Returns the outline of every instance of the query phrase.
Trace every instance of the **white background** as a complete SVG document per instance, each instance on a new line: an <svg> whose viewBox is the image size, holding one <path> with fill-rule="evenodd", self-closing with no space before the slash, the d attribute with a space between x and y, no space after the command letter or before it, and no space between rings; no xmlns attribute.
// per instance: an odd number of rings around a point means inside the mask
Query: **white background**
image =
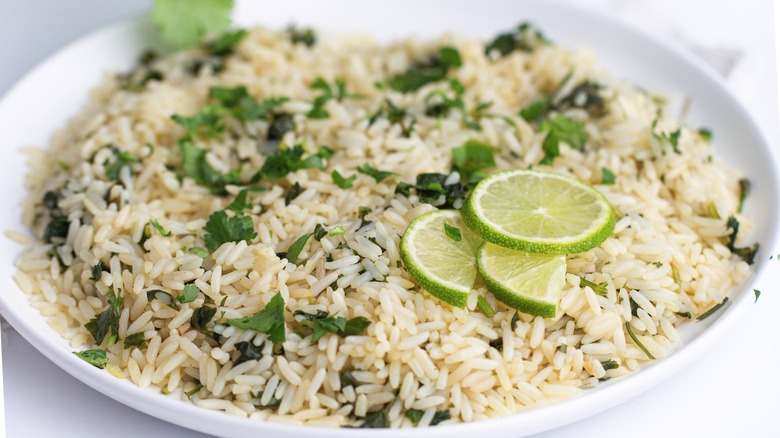
<svg viewBox="0 0 780 438"><path fill-rule="evenodd" d="M546 438L606 436L630 433L633 437L780 436L777 416L780 412L780 352L775 334L780 302L775 286L780 278L780 270L772 273L759 285L763 293L746 318L712 350L702 356L690 366L654 389L611 410L538 436ZM739 58L728 78L729 87L751 111L776 151L780 154L772 2L768 0L713 1L695 0L592 0L579 2L607 11L640 28L715 59ZM205 436L139 413L100 394L65 373L39 353L5 323L2 325L2 345L7 437L79 437L95 435L162 437L192 437ZM147 10L151 1L89 0L28 0L22 1L0 0L0 94L4 93L27 71L62 46L103 25ZM778 248L765 248L760 255L778 254Z"/></svg>

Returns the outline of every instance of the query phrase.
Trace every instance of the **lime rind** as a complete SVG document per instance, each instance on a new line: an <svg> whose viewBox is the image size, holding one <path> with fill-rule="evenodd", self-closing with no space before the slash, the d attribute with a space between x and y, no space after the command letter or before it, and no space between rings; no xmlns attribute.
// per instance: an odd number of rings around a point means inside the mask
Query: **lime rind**
<svg viewBox="0 0 780 438"><path fill-rule="evenodd" d="M574 178L550 172L531 170L510 170L491 175L478 184L463 207L463 221L484 239L497 245L531 253L548 254L571 254L583 252L598 246L611 235L615 225L615 217L613 209L602 193L590 186ZM528 204L543 206L560 214L559 224L552 220L545 223L538 217L548 218L541 215L525 214L518 221L518 204L528 210ZM513 198L505 198L491 193L491 187L502 185L509 187L516 185L522 190L523 184L530 181L533 189L523 193L512 193ZM520 231L522 227L541 229L552 235L540 236ZM573 235L560 232L558 237L553 234L563 228L580 226ZM489 214L482 203L494 206ZM551 193L539 193L549 189Z"/></svg>
<svg viewBox="0 0 780 438"><path fill-rule="evenodd" d="M400 254L411 277L432 295L456 307L465 308L469 293L477 277L476 254L482 242L481 238L464 224L460 212L453 210L438 210L418 217L411 223L403 235L400 244ZM460 228L461 240L457 241L446 234L444 224Z"/></svg>
<svg viewBox="0 0 780 438"><path fill-rule="evenodd" d="M477 253L478 269L487 288L498 300L510 307L525 313L546 318L555 318L565 280L566 268L565 256L527 253L485 242Z"/></svg>

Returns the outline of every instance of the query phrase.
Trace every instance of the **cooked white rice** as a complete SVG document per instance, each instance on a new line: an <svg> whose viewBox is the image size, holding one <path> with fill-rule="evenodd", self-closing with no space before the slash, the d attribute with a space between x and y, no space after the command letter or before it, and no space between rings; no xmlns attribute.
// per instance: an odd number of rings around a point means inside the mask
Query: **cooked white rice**
<svg viewBox="0 0 780 438"><path fill-rule="evenodd" d="M213 73L206 66L194 77L187 68L205 56L201 48L172 55L137 70L134 81L151 67L165 76L129 91L112 75L93 91L90 102L53 140L48 149L30 149L29 195L24 218L38 238L19 256L16 280L50 324L77 349L107 349L109 372L143 387L155 387L205 408L254 419L323 426L361 425L366 416L382 409L391 427L413 426L408 410L421 410L420 425L429 425L437 411L449 411L452 422L471 421L515 413L577 395L581 390L637 369L648 357L663 358L675 347L677 326L719 304L749 273L749 266L728 249L726 217L734 216L748 233L752 222L737 212L740 173L723 165L697 127L682 126L657 97L627 84L616 83L596 67L590 53L548 45L491 59L480 41L452 36L435 42L405 41L383 46L361 37L326 36L313 47L291 43L288 32L253 28L226 60L224 71ZM517 115L519 110L559 88L555 100L586 80L600 84L604 110L598 115L575 106L564 114L585 124L589 139L583 152L564 145L549 170L569 174L598 187L615 207L619 217L614 233L600 247L567 257L567 277L557 318L547 319L520 314L498 302L478 282L464 311L443 303L418 288L402 265L398 250L400 237L411 220L437 207L394 192L398 181L413 182L419 173L451 173L451 149L473 139L496 147L497 169L535 167L543 157L544 132ZM249 194L256 239L226 243L204 259L187 251L204 245L204 227L210 214L227 206L242 187L228 185L228 196L217 196L188 177L180 178L181 155L176 141L186 133L170 116L195 114L205 105L210 86L245 86L257 100L283 96L291 98L280 109L294 115L295 131L284 134L281 147L303 144L310 155L324 144L334 151L325 171L304 168L277 180L260 182L269 190ZM492 105L475 130L464 127L456 110L442 118L425 116L427 94L449 86L443 81L406 94L374 86L444 45L457 47L464 64L449 73L465 86L464 103L469 110L488 100ZM240 167L243 181L259 170L274 145L265 141L269 122L228 120L222 137L194 139L209 151L207 163L222 173ZM278 291L285 300L286 341L276 349L264 334L225 325L225 319L257 314ZM311 333L293 314L297 310L371 320L364 333L343 338L330 332L312 344ZM84 324L104 310L110 290L123 297L116 344L96 346ZM305 117L319 91L309 88L317 78L345 80L347 91L360 98L333 99L324 106L331 117L318 120ZM67 237L41 241L51 211L40 201L48 190L57 194L57 206L68 219ZM345 234L309 240L295 265L279 254L319 224L344 227ZM368 121L387 98L417 119L407 139L402 126L383 117ZM158 300L148 302L147 291L160 289L176 298L190 282L203 291L195 301L171 307ZM213 322L214 340L191 327L191 318L207 299L219 306ZM114 156L110 144L140 160L120 169L117 182L106 179L106 165ZM238 342L250 342L261 350L261 358L235 365ZM365 164L398 174L379 182L355 169ZM338 188L330 174L335 169L345 176L357 175L352 189ZM580 276L607 285L604 296L580 285ZM123 338L142 332L147 346L123 348ZM480 294L497 311L490 319L475 309ZM670 133L680 128L678 151L653 133ZM151 219L173 234L167 237L154 230L143 240ZM603 167L615 173L615 185L601 185ZM286 205L285 196L295 182L304 190ZM94 282L91 269L101 262L105 269ZM342 373L349 371L355 384L342 384ZM370 207L365 223L358 217L360 207ZM647 352L627 332L626 322Z"/></svg>

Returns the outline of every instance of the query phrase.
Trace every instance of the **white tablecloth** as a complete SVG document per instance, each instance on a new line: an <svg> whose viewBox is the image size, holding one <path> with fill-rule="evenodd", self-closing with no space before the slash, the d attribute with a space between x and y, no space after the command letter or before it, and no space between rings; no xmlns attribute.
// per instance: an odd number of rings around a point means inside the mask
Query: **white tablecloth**
<svg viewBox="0 0 780 438"><path fill-rule="evenodd" d="M630 433L632 437L780 436L777 416L780 411L780 379L776 373L780 358L775 323L780 307L780 297L776 290L780 274L772 273L761 286L763 294L746 319L710 351L684 370L657 387L630 401L598 415L540 435L546 438L615 436ZM715 1L701 0L593 0L585 3L621 16L625 20L652 33L674 40L706 58L720 71L728 72L729 87L751 110L772 144L779 148L776 72L771 2L766 0ZM79 437L108 434L115 436L177 437L204 436L135 411L102 395L71 377L41 355L5 323L2 332L7 432L9 437ZM4 92L29 69L64 44L116 19L146 10L151 1L91 0L50 1L27 0L0 3L0 94ZM777 248L764 248L762 256L778 252Z"/></svg>

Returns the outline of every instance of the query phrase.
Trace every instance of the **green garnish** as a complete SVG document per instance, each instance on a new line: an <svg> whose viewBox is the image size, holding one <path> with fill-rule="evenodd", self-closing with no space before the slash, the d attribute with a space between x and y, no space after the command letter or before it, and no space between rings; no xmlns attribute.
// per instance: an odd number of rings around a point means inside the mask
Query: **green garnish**
<svg viewBox="0 0 780 438"><path fill-rule="evenodd" d="M381 183L385 179L389 177L397 174L393 172L379 170L374 168L367 163L366 163L356 169L358 172L369 176L373 178L377 183Z"/></svg>
<svg viewBox="0 0 780 438"><path fill-rule="evenodd" d="M204 259L208 257L209 253L207 249L200 247L193 247L188 250L188 252Z"/></svg>
<svg viewBox="0 0 780 438"><path fill-rule="evenodd" d="M44 230L43 236L43 240L48 243L51 243L53 238L61 238L63 239L67 237L70 224L70 222L66 216L58 215L53 215L50 221Z"/></svg>
<svg viewBox="0 0 780 438"><path fill-rule="evenodd" d="M230 15L233 8L233 0L155 0L152 7L151 17L160 32L161 38L165 44L175 49L180 49L192 45L209 34L223 31L229 27L231 23Z"/></svg>
<svg viewBox="0 0 780 438"><path fill-rule="evenodd" d="M477 299L477 307L479 311L489 318L491 318L496 314L486 299L480 294Z"/></svg>
<svg viewBox="0 0 780 438"><path fill-rule="evenodd" d="M605 167L601 167L601 184L606 185L612 185L614 184L616 180L616 176L612 171Z"/></svg>
<svg viewBox="0 0 780 438"><path fill-rule="evenodd" d="M712 132L710 129L704 128L700 128L698 132L699 135L701 139L707 142L710 142L712 138Z"/></svg>
<svg viewBox="0 0 780 438"><path fill-rule="evenodd" d="M221 34L216 38L206 44L206 49L216 56L220 57L224 57L232 54L236 45L247 35L247 31L240 29L233 31L228 31Z"/></svg>
<svg viewBox="0 0 780 438"><path fill-rule="evenodd" d="M147 291L147 301L150 302L156 299L166 305L174 309L178 309L176 302L171 294L165 291L158 289Z"/></svg>
<svg viewBox="0 0 780 438"><path fill-rule="evenodd" d="M147 347L147 344L145 339L144 332L139 332L129 335L124 339L123 346L124 349L128 349L134 346L140 348L138 349L143 349Z"/></svg>
<svg viewBox="0 0 780 438"><path fill-rule="evenodd" d="M739 187L739 202L737 212L742 212L743 210L745 200L750 193L752 185L749 179L743 178L738 181Z"/></svg>
<svg viewBox="0 0 780 438"><path fill-rule="evenodd" d="M207 324L212 320L217 310L215 307L204 305L194 311L190 321L191 327L203 334L209 337L215 337L215 333L207 328Z"/></svg>
<svg viewBox="0 0 780 438"><path fill-rule="evenodd" d="M339 187L343 189L348 189L352 187L354 182L358 175L353 175L349 177L345 177L340 174L336 169L331 174L334 183Z"/></svg>
<svg viewBox="0 0 780 438"><path fill-rule="evenodd" d="M139 161L139 159L128 152L120 150L116 147L112 145L108 147L114 152L115 157L114 161L105 166L105 175L108 180L118 181L121 169L126 166L128 166Z"/></svg>
<svg viewBox="0 0 780 438"><path fill-rule="evenodd" d="M252 360L259 360L262 356L260 347L256 346L250 342L243 341L235 344L235 349L240 352L240 356L234 361L233 366L235 366L247 361Z"/></svg>
<svg viewBox="0 0 780 438"><path fill-rule="evenodd" d="M405 416L415 425L417 425L421 419L424 414L424 410L415 409L411 409L407 411L406 410Z"/></svg>
<svg viewBox="0 0 780 438"><path fill-rule="evenodd" d="M307 115L308 118L317 119L329 118L329 113L324 108L327 102L334 99L340 101L346 98L355 98L359 96L348 93L346 89L346 82L341 79L336 79L333 85L329 84L324 78L318 77L310 87L313 90L318 90L322 93L313 100L313 107Z"/></svg>
<svg viewBox="0 0 780 438"><path fill-rule="evenodd" d="M212 252L216 250L226 242L238 242L244 240L249 241L253 239L257 236L252 219L248 216L240 215L228 216L224 209L211 214L204 228L205 232L204 238L206 247Z"/></svg>
<svg viewBox="0 0 780 438"><path fill-rule="evenodd" d="M380 410L372 413L367 414L362 425L358 426L358 428L386 428L391 427L385 409Z"/></svg>
<svg viewBox="0 0 780 438"><path fill-rule="evenodd" d="M541 31L537 29L530 23L524 22L519 25L516 30L500 34L493 39L486 47L485 54L489 55L495 51L503 58L513 51L518 50L529 52L534 50L538 47L550 43L544 36Z"/></svg>
<svg viewBox="0 0 780 438"><path fill-rule="evenodd" d="M345 230L342 225L338 225L331 230L328 235L330 236L334 236L343 235L345 232Z"/></svg>
<svg viewBox="0 0 780 438"><path fill-rule="evenodd" d="M314 331L312 335L312 342L317 342L321 337L327 333L335 333L341 337L345 337L360 334L370 325L370 321L363 317L357 317L349 319L338 317L331 316L321 319L315 319L313 322Z"/></svg>
<svg viewBox="0 0 780 438"><path fill-rule="evenodd" d="M294 44L302 44L308 47L314 46L316 42L316 35L313 29L309 28L296 28L293 24L288 28L288 32L290 36L290 41Z"/></svg>
<svg viewBox="0 0 780 438"><path fill-rule="evenodd" d="M393 77L388 80L387 84L391 89L405 93L412 92L417 90L427 84L440 81L445 79L450 68L456 68L461 66L462 62L459 52L454 47L441 47L437 55L427 60L415 63L404 72Z"/></svg>
<svg viewBox="0 0 780 438"><path fill-rule="evenodd" d="M589 287L597 294L603 296L607 296L607 282L604 282L597 284L580 276L580 287Z"/></svg>
<svg viewBox="0 0 780 438"><path fill-rule="evenodd" d="M235 199L225 208L228 210L230 210L236 213L242 213L245 209L250 209L254 206L252 204L247 202L247 197L250 192L256 192L263 191L267 190L263 187L256 186L243 189L237 194Z"/></svg>
<svg viewBox="0 0 780 438"><path fill-rule="evenodd" d="M224 186L240 184L240 169L234 169L229 172L224 174L216 170L208 164L206 158L208 150L194 145L188 139L184 139L179 142L182 155L182 168L184 175L193 179L198 184L207 188L213 193L220 195L225 195L228 193Z"/></svg>
<svg viewBox="0 0 780 438"><path fill-rule="evenodd" d="M77 352L73 352L74 354L86 362L98 368L104 369L108 362L106 351L101 349L91 349Z"/></svg>
<svg viewBox="0 0 780 438"><path fill-rule="evenodd" d="M753 302L757 302L757 301L761 294L761 291L757 289L753 289L755 296L755 301Z"/></svg>
<svg viewBox="0 0 780 438"><path fill-rule="evenodd" d="M199 288L194 284L186 284L182 292L176 299L181 303L186 303L193 302L201 292Z"/></svg>
<svg viewBox="0 0 780 438"><path fill-rule="evenodd" d="M456 204L462 205L467 195L467 186L458 182L447 184L449 176L444 174L430 173L418 175L414 185L403 182L399 182L394 192L409 197L412 193L413 189L419 198L420 202L432 204L441 209L454 208ZM479 174L474 172L472 178Z"/></svg>
<svg viewBox="0 0 780 438"><path fill-rule="evenodd" d="M94 281L98 281L102 278L102 273L105 269L102 263L103 262L98 262L97 264L92 267L91 274L91 279Z"/></svg>
<svg viewBox="0 0 780 438"><path fill-rule="evenodd" d="M261 170L252 178L252 183L261 178L270 179L276 179L281 178L292 172L302 169L308 169L313 168L321 170L325 170L325 165L323 160L329 156L329 149L323 146L316 153L303 158L304 150L303 145L297 145L280 150L272 155L268 156Z"/></svg>
<svg viewBox="0 0 780 438"><path fill-rule="evenodd" d="M452 156L453 166L464 178L468 179L476 172L488 168L494 167L496 163L494 157L495 149L491 146L474 140L470 140L461 146L452 149Z"/></svg>
<svg viewBox="0 0 780 438"><path fill-rule="evenodd" d="M157 220L153 219L148 222L164 237L168 237L172 235L172 232L166 230L161 226Z"/></svg>
<svg viewBox="0 0 780 438"><path fill-rule="evenodd" d="M287 254L287 258L290 263L297 264L299 256L305 246L307 242L313 235L313 233L306 233L298 238L295 242L292 243L288 249Z"/></svg>
<svg viewBox="0 0 780 438"><path fill-rule="evenodd" d="M619 364L614 360L609 360L601 363L604 370L606 371L619 368Z"/></svg>
<svg viewBox="0 0 780 438"><path fill-rule="evenodd" d="M697 321L701 321L707 318L713 314L722 307L729 301L729 297L725 297L722 302L719 303L714 306L696 318Z"/></svg>
<svg viewBox="0 0 780 438"><path fill-rule="evenodd" d="M460 229L445 222L443 223L446 236L455 241L458 242L462 241L462 237Z"/></svg>
<svg viewBox="0 0 780 438"><path fill-rule="evenodd" d="M319 241L328 234L328 232L326 228L323 224L317 224L314 229L313 233L313 237L314 237L316 241Z"/></svg>
<svg viewBox="0 0 780 438"><path fill-rule="evenodd" d="M670 145L675 153L679 154L682 152L679 148L679 141L681 134L681 129L679 128L673 131L668 133L662 132L656 132L655 128L656 128L659 119L654 119L651 126L651 134L655 139L659 141L664 142Z"/></svg>
<svg viewBox="0 0 780 438"><path fill-rule="evenodd" d="M214 105L206 105L197 113L191 116L184 116L177 114L172 115L171 119L184 128L189 136L202 137L214 139L221 136L225 128L222 119L225 110L222 106Z"/></svg>
<svg viewBox="0 0 780 438"><path fill-rule="evenodd" d="M257 332L269 334L268 339L275 343L280 342L284 342L286 337L285 332L285 326L284 313L285 303L280 293L277 293L269 302L263 310L253 316L242 318L230 319L226 320L228 324L237 328L247 330L253 330Z"/></svg>
<svg viewBox="0 0 780 438"><path fill-rule="evenodd" d="M287 97L269 98L259 102L253 97L249 93L245 86L238 86L233 88L219 87L212 87L209 91L209 98L230 113L234 118L244 121L249 121L269 118L276 108L289 100Z"/></svg>
<svg viewBox="0 0 780 438"><path fill-rule="evenodd" d="M110 290L107 295L107 301L108 307L85 324L85 328L91 333L97 345L101 345L103 341L108 335L108 346L113 345L118 335L119 321L123 299Z"/></svg>
<svg viewBox="0 0 780 438"><path fill-rule="evenodd" d="M627 321L625 324L626 330L631 338L634 342L646 355L650 360L655 360L655 358L639 340L635 334L634 334L629 322Z"/></svg>
<svg viewBox="0 0 780 438"><path fill-rule="evenodd" d="M538 121L546 115L550 109L550 100L541 100L532 103L528 106L520 111L519 114L523 119L530 123Z"/></svg>
<svg viewBox="0 0 780 438"><path fill-rule="evenodd" d="M545 120L541 125L540 130L548 132L544 140L542 146L545 155L540 164L551 165L556 157L560 155L560 143L565 143L575 149L582 151L588 138L588 136L583 123L574 120L566 116L560 115L551 119Z"/></svg>
<svg viewBox="0 0 780 438"><path fill-rule="evenodd" d="M185 395L189 398L191 398L199 392L203 387L203 385L201 384L197 384L194 388L189 391L185 392Z"/></svg>

